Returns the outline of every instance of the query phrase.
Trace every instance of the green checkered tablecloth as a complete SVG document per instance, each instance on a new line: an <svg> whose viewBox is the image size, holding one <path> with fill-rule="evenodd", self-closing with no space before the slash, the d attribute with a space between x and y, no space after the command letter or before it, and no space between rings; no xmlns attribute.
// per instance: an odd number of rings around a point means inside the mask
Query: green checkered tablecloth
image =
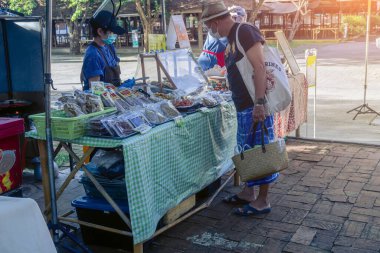
<svg viewBox="0 0 380 253"><path fill-rule="evenodd" d="M186 198L194 194L215 180L232 167L231 159L236 142L236 114L235 107L228 103L220 106L190 115L184 118L181 124L170 122L156 127L143 135L137 135L121 140L84 137L69 142L82 145L97 147L123 147L125 163L125 172L129 207L135 245L150 238L156 230L159 221L167 211L177 205ZM28 133L29 137L37 138L35 134Z"/></svg>

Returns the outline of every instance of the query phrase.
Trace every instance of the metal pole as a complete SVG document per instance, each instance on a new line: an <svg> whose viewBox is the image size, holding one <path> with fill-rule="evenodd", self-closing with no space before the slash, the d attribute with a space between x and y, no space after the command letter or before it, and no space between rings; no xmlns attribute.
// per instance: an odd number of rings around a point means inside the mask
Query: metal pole
<svg viewBox="0 0 380 253"><path fill-rule="evenodd" d="M165 0L162 0L162 19L163 29L163 33L166 34L166 11Z"/></svg>
<svg viewBox="0 0 380 253"><path fill-rule="evenodd" d="M368 0L368 10L367 19L366 36L366 40L365 59L365 72L364 91L364 104L366 104L366 94L367 90L368 74L368 60L369 42L370 24L371 8L371 4L372 0Z"/></svg>
<svg viewBox="0 0 380 253"><path fill-rule="evenodd" d="M51 220L53 236L54 241L56 244L59 240L57 229L58 225L57 206L56 202L55 181L54 175L53 152L53 143L51 129L50 90L52 84L51 73L51 47L52 39L51 41L52 27L52 0L47 0L46 3L45 33L46 33L45 40L45 71L44 75L45 93L45 109L46 131L46 137L47 163L49 174L49 181L50 197L52 213Z"/></svg>
<svg viewBox="0 0 380 253"><path fill-rule="evenodd" d="M316 107L317 91L317 81L316 83L317 79L317 60L316 58L315 67L315 84L314 101L313 109L314 111L314 117L313 122L314 120L313 124L314 122L313 131L313 136L315 140L316 136L316 112L317 114Z"/></svg>

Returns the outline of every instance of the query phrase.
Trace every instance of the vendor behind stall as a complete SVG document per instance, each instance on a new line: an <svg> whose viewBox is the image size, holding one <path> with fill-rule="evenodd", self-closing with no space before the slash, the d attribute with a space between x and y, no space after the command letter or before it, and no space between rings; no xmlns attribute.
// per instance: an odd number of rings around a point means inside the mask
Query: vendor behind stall
<svg viewBox="0 0 380 253"><path fill-rule="evenodd" d="M217 34L211 34L209 32L206 39L202 52L198 59L198 62L201 67L203 71L208 71L207 70L212 68L216 65L223 67L225 66L224 55L226 47L227 47L228 41L226 37L222 38ZM238 23L242 22L246 22L247 16L245 9L239 6L234 5L228 9L233 19Z"/></svg>
<svg viewBox="0 0 380 253"><path fill-rule="evenodd" d="M120 75L120 68L119 64L120 60L117 56L115 48L113 44L117 40L117 35L121 35L125 33L125 30L117 25L115 16L111 12L102 10L90 19L90 23L94 39L93 41L86 50L83 63L81 77L81 81L83 85L83 90L87 90L91 88L91 82L96 81L102 81L107 83L111 83L116 86L119 86L121 82Z"/></svg>

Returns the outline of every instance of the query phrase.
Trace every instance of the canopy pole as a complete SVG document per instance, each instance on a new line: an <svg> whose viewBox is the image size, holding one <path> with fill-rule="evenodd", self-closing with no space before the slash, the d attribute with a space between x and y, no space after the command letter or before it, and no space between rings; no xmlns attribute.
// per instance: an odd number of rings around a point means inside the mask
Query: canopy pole
<svg viewBox="0 0 380 253"><path fill-rule="evenodd" d="M367 102L367 97L368 77L368 63L369 43L370 26L371 10L371 6L372 0L368 0L367 24L366 27L366 39L365 60L365 70L364 91L364 95L363 104L347 112L348 113L355 111L357 112L354 117L353 120L355 120L358 115L361 114L376 114L376 116L380 116L380 114L369 106ZM372 120L370 123L371 124Z"/></svg>
<svg viewBox="0 0 380 253"><path fill-rule="evenodd" d="M51 102L50 89L53 83L51 76L51 47L52 39L51 41L52 27L52 0L47 0L46 3L45 33L45 71L44 75L45 95L45 104L46 142L47 162L49 181L50 198L50 202L52 206L51 225L53 235L53 239L56 244L59 240L57 228L58 226L58 221L55 185L53 155L53 144L51 128L51 111L50 106Z"/></svg>

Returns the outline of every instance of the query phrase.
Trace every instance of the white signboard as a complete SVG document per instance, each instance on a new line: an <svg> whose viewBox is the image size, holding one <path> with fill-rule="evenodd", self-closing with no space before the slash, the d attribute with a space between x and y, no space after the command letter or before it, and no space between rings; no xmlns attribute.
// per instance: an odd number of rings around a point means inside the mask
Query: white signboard
<svg viewBox="0 0 380 253"><path fill-rule="evenodd" d="M182 15L174 15L170 17L170 22L168 27L167 40L167 48L170 50L175 49L175 45L178 40L179 46L181 48L190 48L190 43L185 24Z"/></svg>
<svg viewBox="0 0 380 253"><path fill-rule="evenodd" d="M285 35L282 31L278 31L274 33L278 41L280 47L289 66L293 75L299 74L300 70L299 66L296 60L292 50L287 39Z"/></svg>

